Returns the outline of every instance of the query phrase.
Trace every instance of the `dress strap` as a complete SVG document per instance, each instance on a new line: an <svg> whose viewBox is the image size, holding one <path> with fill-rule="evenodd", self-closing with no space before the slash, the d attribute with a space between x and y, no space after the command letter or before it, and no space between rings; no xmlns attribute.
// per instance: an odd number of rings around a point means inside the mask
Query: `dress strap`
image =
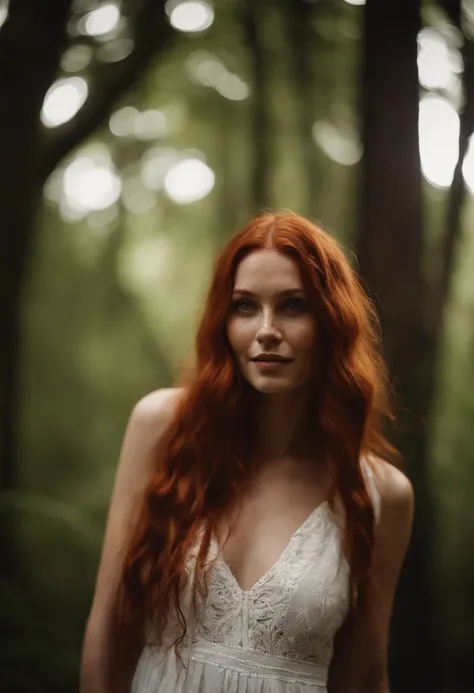
<svg viewBox="0 0 474 693"><path fill-rule="evenodd" d="M377 522L379 521L381 508L381 496L374 473L371 466L371 463L366 456L361 456L361 466L364 476L368 493L373 503L375 518Z"/></svg>

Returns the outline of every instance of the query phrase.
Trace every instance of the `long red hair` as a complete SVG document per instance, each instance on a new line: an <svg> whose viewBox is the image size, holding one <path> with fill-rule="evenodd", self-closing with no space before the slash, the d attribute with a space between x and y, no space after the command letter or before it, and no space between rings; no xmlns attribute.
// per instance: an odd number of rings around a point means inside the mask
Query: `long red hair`
<svg viewBox="0 0 474 693"><path fill-rule="evenodd" d="M331 505L337 493L345 507L344 551L350 566L350 592L353 608L361 604L369 591L369 571L374 544L374 510L365 485L360 459L363 455L395 459L397 452L389 443L383 431L386 419L391 419L387 373L380 350L379 325L376 312L338 242L328 232L303 217L288 212L266 214L251 221L228 241L216 260L213 277L197 333L193 365L180 376L177 385L185 386L174 418L156 450L156 472L145 491L138 521L129 540L117 609L117 626L126 635L132 624L151 624L159 640L171 606L183 629L173 644L179 647L188 631L179 597L186 582L185 559L200 529L204 530L196 562L196 590L205 590L206 558L218 520L244 493L251 474L250 462L256 441L252 412L252 390L239 371L226 334L226 323L231 309L234 278L239 262L252 251L271 248L297 261L310 307L318 324L317 352L312 380L311 419L334 471L329 498Z"/></svg>

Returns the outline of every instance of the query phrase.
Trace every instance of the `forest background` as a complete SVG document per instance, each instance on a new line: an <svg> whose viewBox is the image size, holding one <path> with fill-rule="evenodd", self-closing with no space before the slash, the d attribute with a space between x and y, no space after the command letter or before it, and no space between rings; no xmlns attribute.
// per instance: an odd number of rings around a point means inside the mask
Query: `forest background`
<svg viewBox="0 0 474 693"><path fill-rule="evenodd" d="M391 657L392 693L466 693L471 690L474 647L474 561L469 539L474 529L474 277L474 202L474 0L187 0L47 0L0 0L0 303L2 335L0 342L0 543L1 691L8 693L64 693L77 690L81 643L92 596L111 490L126 421L136 401L151 390L171 385L190 351L215 255L229 236L252 215L266 209L291 209L325 225L343 244L376 301L382 320L385 352L395 387L399 427L396 438L417 493L414 531L394 610Z"/></svg>

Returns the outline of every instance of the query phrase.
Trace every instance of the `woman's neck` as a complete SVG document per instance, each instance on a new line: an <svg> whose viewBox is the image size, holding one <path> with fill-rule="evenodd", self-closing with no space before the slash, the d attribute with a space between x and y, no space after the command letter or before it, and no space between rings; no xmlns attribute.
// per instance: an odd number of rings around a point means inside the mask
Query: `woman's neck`
<svg viewBox="0 0 474 693"><path fill-rule="evenodd" d="M257 444L256 455L261 461L305 456L311 444L312 434L310 427L308 413L308 390L304 387L292 392L270 394L258 393L255 404Z"/></svg>

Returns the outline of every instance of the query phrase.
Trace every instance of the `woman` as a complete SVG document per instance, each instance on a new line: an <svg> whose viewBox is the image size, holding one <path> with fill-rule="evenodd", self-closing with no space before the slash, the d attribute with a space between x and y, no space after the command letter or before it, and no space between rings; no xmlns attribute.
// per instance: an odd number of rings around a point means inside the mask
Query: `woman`
<svg viewBox="0 0 474 693"><path fill-rule="evenodd" d="M152 393L136 404L126 432L113 493L96 590L86 632L81 673L82 693L132 692L139 693L388 693L387 656L389 625L396 583L412 530L413 492L409 480L386 459L396 454L381 432L385 417L390 417L385 369L380 354L375 312L338 244L325 231L293 213L279 213L257 217L231 239L220 253L197 335L195 367L173 388Z"/></svg>

